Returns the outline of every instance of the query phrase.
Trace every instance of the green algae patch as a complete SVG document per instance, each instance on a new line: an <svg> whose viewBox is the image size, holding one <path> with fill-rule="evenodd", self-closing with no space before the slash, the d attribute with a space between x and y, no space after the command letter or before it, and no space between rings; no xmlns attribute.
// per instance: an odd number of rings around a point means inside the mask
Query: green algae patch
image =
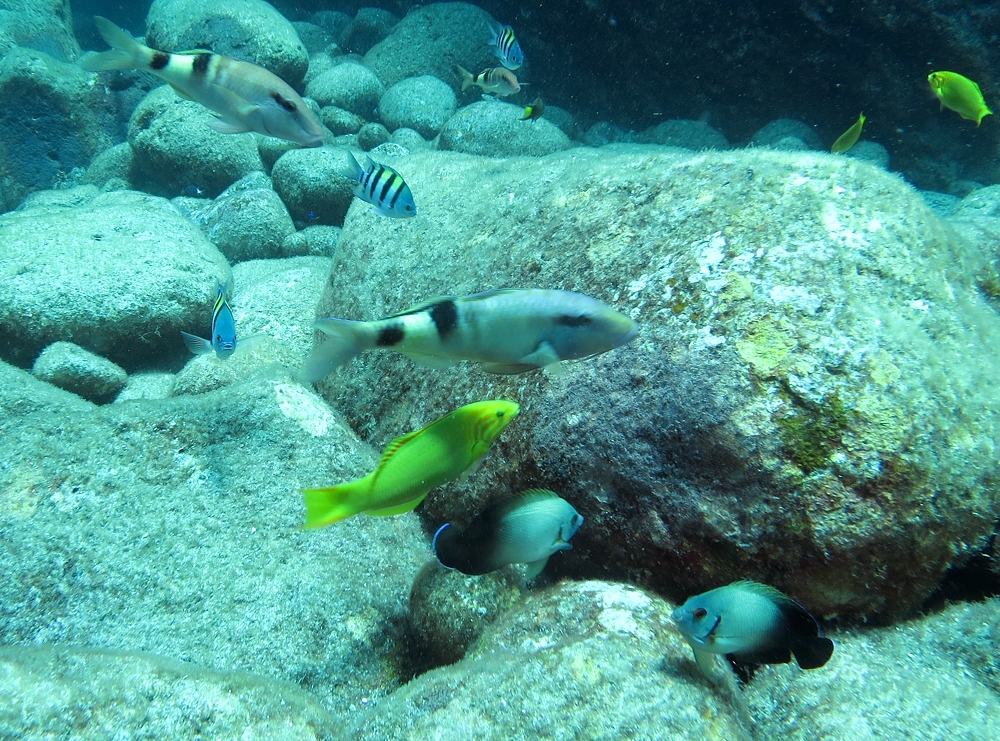
<svg viewBox="0 0 1000 741"><path fill-rule="evenodd" d="M796 345L796 340L775 322L766 317L751 324L744 338L737 341L736 346L739 355L752 366L755 373L762 378L773 377L777 368Z"/></svg>
<svg viewBox="0 0 1000 741"><path fill-rule="evenodd" d="M819 405L797 400L799 405L794 412L778 418L777 422L781 433L782 442L795 462L804 472L809 473L826 465L833 451L841 445L842 437L849 425L849 414L837 393L827 396Z"/></svg>

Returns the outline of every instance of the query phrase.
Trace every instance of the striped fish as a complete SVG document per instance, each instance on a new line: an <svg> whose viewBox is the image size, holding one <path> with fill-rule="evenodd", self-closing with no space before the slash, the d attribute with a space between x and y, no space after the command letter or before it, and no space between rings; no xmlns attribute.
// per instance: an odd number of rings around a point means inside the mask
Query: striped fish
<svg viewBox="0 0 1000 741"><path fill-rule="evenodd" d="M207 340L185 332L181 332L186 346L194 355L202 355L214 351L219 359L226 359L234 353L236 348L236 330L234 316L228 304L227 297L232 289L232 278L230 277L224 286L218 282L211 326L211 340Z"/></svg>
<svg viewBox="0 0 1000 741"><path fill-rule="evenodd" d="M449 367L462 360L482 363L484 371L501 374L514 374L542 368L557 369L560 362L599 354L623 345L634 338L637 328L633 320L596 299L569 291L537 289L501 289L459 297L446 297L427 302L381 320L367 322L332 318L320 320L313 325L328 337L316 345L299 371L299 379L308 382L317 381L358 354L371 349L384 349L400 353L423 365L436 368Z"/></svg>
<svg viewBox="0 0 1000 741"><path fill-rule="evenodd" d="M489 26L492 37L490 43L494 47L494 51L503 66L510 70L516 70L523 64L524 56L511 26L507 25L497 27L490 24Z"/></svg>
<svg viewBox="0 0 1000 741"><path fill-rule="evenodd" d="M323 144L325 131L298 93L276 75L255 64L202 50L182 53L170 53L152 49L138 42L107 19L97 16L94 21L100 34L113 49L84 59L81 68L92 72L132 68L148 70L170 84L179 95L202 104L216 115L217 119L207 125L222 133L240 133L252 131L312 147Z"/></svg>
<svg viewBox="0 0 1000 741"><path fill-rule="evenodd" d="M400 174L390 167L369 160L367 169L362 167L352 153L347 152L352 170L344 175L359 181L354 191L356 196L373 205L371 210L383 216L398 218L407 218L416 216L416 208L411 191Z"/></svg>
<svg viewBox="0 0 1000 741"><path fill-rule="evenodd" d="M507 69L502 67L488 68L479 74L474 75L459 65L455 65L463 79L461 90L465 90L473 85L478 85L485 93L493 93L500 97L506 97L520 91L520 85L515 75Z"/></svg>

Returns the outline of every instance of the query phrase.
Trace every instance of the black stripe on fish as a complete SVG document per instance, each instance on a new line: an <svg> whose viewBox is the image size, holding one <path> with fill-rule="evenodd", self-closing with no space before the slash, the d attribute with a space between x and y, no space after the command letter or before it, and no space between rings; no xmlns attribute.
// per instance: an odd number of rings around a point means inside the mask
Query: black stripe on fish
<svg viewBox="0 0 1000 741"><path fill-rule="evenodd" d="M388 202L387 207L390 211L393 209L399 196L405 185L403 179L396 173L394 173L394 177L392 183L394 189Z"/></svg>
<svg viewBox="0 0 1000 741"><path fill-rule="evenodd" d="M379 165L378 167L374 167L370 170L368 175L369 179L367 186L368 195L370 200L374 203L375 196L374 194L380 178L383 171Z"/></svg>
<svg viewBox="0 0 1000 741"><path fill-rule="evenodd" d="M560 315L557 319L557 324L572 327L581 327L590 325L593 321L592 318L584 314L576 316L574 315Z"/></svg>
<svg viewBox="0 0 1000 741"><path fill-rule="evenodd" d="M272 98L288 112L295 112L297 109L295 103L285 98L279 92L272 92Z"/></svg>
<svg viewBox="0 0 1000 741"><path fill-rule="evenodd" d="M155 52L151 61L150 62L150 68L154 70L159 70L165 68L169 62L170 54L160 51Z"/></svg>
<svg viewBox="0 0 1000 741"><path fill-rule="evenodd" d="M388 347L397 344L404 339L405 333L400 326L393 324L384 327L380 329L376 340L376 345L380 347Z"/></svg>
<svg viewBox="0 0 1000 741"><path fill-rule="evenodd" d="M192 73L202 75L206 73L207 71L212 53L210 52L202 52L195 55L192 64Z"/></svg>
<svg viewBox="0 0 1000 741"><path fill-rule="evenodd" d="M395 179L394 175L391 170L383 167L384 183L382 186L381 191L378 197L378 202L380 205L384 204Z"/></svg>
<svg viewBox="0 0 1000 741"><path fill-rule="evenodd" d="M437 303L430 307L430 315L439 336L443 340L458 326L458 314L456 305L454 301L450 299L446 299Z"/></svg>

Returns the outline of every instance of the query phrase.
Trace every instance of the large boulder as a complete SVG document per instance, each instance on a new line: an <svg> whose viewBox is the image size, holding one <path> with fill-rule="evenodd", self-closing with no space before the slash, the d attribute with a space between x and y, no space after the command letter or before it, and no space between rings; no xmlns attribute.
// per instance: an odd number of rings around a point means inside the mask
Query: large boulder
<svg viewBox="0 0 1000 741"><path fill-rule="evenodd" d="M73 21L69 3L64 0L4 0L0 9L0 56L5 55L15 47L22 47L42 52L62 62L70 62L79 54L80 48L73 33Z"/></svg>
<svg viewBox="0 0 1000 741"><path fill-rule="evenodd" d="M534 121L523 119L523 107L492 99L480 101L464 107L448 119L441 132L439 148L495 157L526 155L541 156L569 148L572 144L566 134L553 123L543 118Z"/></svg>
<svg viewBox="0 0 1000 741"><path fill-rule="evenodd" d="M73 206L40 205L0 216L0 321L0 355L5 361L29 368L44 347L63 339L103 356L129 370L182 357L184 350L179 331L211 314L211 296L217 279L224 282L230 270L224 258L193 224L179 214L166 200L131 191L103 193Z"/></svg>
<svg viewBox="0 0 1000 741"><path fill-rule="evenodd" d="M1000 319L976 279L991 250L961 241L903 181L865 163L831 155L754 150L693 154L651 146L619 146L595 151L580 148L539 159L491 160L452 153L417 152L406 158L407 176L421 213L402 226L355 208L346 219L320 315L364 320L385 316L435 296L506 287L570 288L600 298L637 319L640 336L623 349L571 365L561 377L537 373L510 378L487 375L473 366L431 371L389 352L368 352L320 384L321 391L372 441L418 426L427 414L485 397L520 400L523 410L466 490L453 486L426 501L421 510L428 526L468 521L488 500L534 486L552 487L587 517L572 551L549 567L556 574L608 574L642 583L678 599L740 577L773 582L818 613L891 618L915 611L952 565L960 564L991 534L1000 515L995 448L1000 408L993 381L1000 358Z"/></svg>
<svg viewBox="0 0 1000 741"><path fill-rule="evenodd" d="M208 5L200 0L154 0L147 16L146 44L167 51L205 49L255 63L269 70L293 87L300 86L309 64L308 53L293 25L264 0L216 0Z"/></svg>
<svg viewBox="0 0 1000 741"><path fill-rule="evenodd" d="M461 2L432 3L415 9L394 27L389 35L370 49L364 56L364 64L375 71L387 88L406 78L424 75L432 75L448 83L457 91L461 85L461 77L454 67L460 65L476 72L485 67L494 66L496 59L489 44L489 24L492 20L488 13L476 6Z"/></svg>
<svg viewBox="0 0 1000 741"><path fill-rule="evenodd" d="M128 141L134 151L129 179L137 188L166 197L178 196L192 185L211 197L215 197L239 179L256 170L264 170L255 135L249 133L237 134L222 134L206 125L215 118L209 110L197 103L183 98L165 84L153 90L142 100L133 113L128 128Z"/></svg>
<svg viewBox="0 0 1000 741"><path fill-rule="evenodd" d="M426 541L415 516L388 518L359 517L321 531L304 531L301 487L338 483L365 474L378 459L320 399L279 370L218 392L158 401L134 400L98 408L8 365L0 363L0 436L5 441L0 504L0 563L0 644L7 646L65 645L155 654L217 671L241 670L302 685L342 723L369 698L378 698L401 684L406 601L410 583L427 556ZM13 690L7 680L0 708Z"/></svg>
<svg viewBox="0 0 1000 741"><path fill-rule="evenodd" d="M0 59L0 91L4 104L0 110L0 212L12 209L30 192L59 184L76 168L86 167L93 156L111 146L112 121L105 108L108 95L102 87L93 84L93 77L75 65L63 63L43 52L15 47Z"/></svg>

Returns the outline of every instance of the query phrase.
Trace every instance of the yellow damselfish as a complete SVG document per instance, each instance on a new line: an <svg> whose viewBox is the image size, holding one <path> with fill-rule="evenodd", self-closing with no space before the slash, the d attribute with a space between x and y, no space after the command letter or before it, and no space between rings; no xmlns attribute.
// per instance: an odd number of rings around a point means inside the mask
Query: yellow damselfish
<svg viewBox="0 0 1000 741"><path fill-rule="evenodd" d="M510 401L492 400L465 405L427 426L391 441L383 454L376 469L365 477L331 487L303 490L307 512L305 528L314 528L332 524L360 513L376 516L390 516L410 511L422 501L430 490L460 477L467 477L475 472L492 443L519 412L519 404Z"/></svg>
<svg viewBox="0 0 1000 741"><path fill-rule="evenodd" d="M862 112L859 116L858 120L843 134L833 143L831 150L832 153L845 153L856 143L860 137L864 123L866 118Z"/></svg>
<svg viewBox="0 0 1000 741"><path fill-rule="evenodd" d="M946 107L957 112L965 119L975 121L978 127L984 117L993 113L987 106L980 88L978 84L960 74L948 71L932 72L928 77L928 81L935 95L939 98L942 108Z"/></svg>

